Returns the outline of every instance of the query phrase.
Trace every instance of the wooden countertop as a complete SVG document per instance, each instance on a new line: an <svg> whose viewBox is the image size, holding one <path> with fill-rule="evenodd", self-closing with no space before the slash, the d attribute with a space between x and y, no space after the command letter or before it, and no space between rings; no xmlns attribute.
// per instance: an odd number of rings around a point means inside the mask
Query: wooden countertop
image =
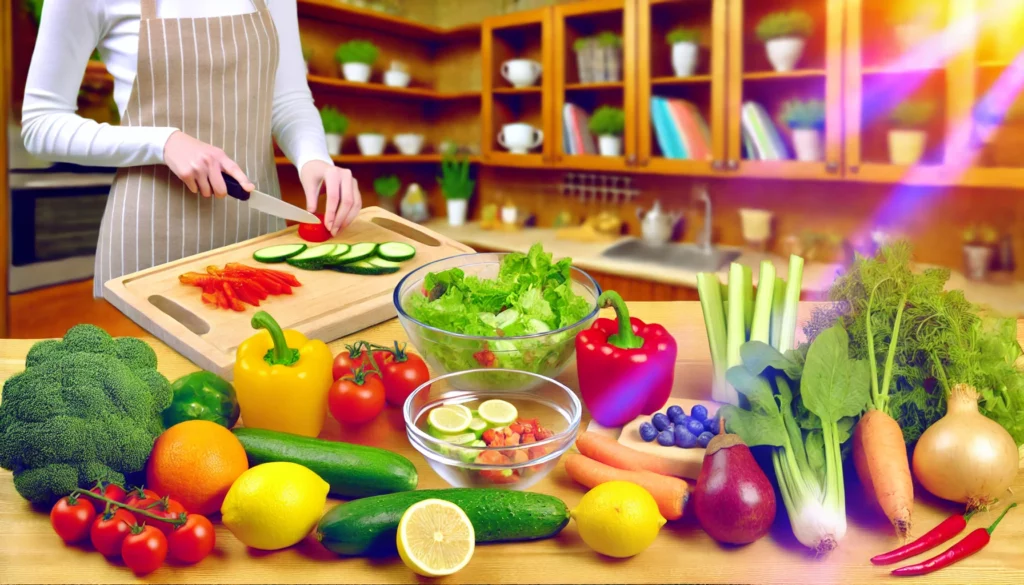
<svg viewBox="0 0 1024 585"><path fill-rule="evenodd" d="M859 497L851 493L848 498L849 529L839 548L826 558L816 559L793 538L780 502L776 525L768 537L742 548L718 546L697 526L691 515L665 526L651 548L630 560L614 561L600 557L581 541L572 522L555 538L543 541L479 546L467 569L438 583L661 583L665 582L856 583L886 579L888 571L870 565L868 558L897 545L884 519L856 505ZM145 578L146 582L229 583L282 582L313 583L352 583L415 582L419 581L397 558L385 561L335 558L311 537L291 549L270 553L249 551L218 523L216 552L194 568L167 565ZM101 583L133 581L132 573L121 565L108 563L98 554L79 547L64 547L49 526L47 513L32 510L15 492L9 472L0 470L0 523L3 527L3 544L0 548L0 582L56 582ZM680 344L674 393L682 397L707 398L708 348L699 303L630 303L633 314L643 320L663 323ZM1024 582L1024 559L1020 544L1024 539L1024 510L1018 509L1009 514L986 549L970 558L917 582L958 584ZM323 433L328 438L383 446L408 456L419 469L421 489L447 487L406 442L400 412L390 408L374 422L359 431L341 430L332 419ZM956 506L933 499L920 492L913 519L919 535L955 511ZM569 480L560 466L533 489L562 498L572 508L586 491ZM24 359L32 340L0 340L0 378L5 379L24 368ZM331 344L334 351L358 338L380 343L407 339L398 321L392 320ZM156 340L149 340L158 353L161 372L173 379L197 368ZM1009 500L1024 501L1024 475L1018 474ZM999 510L977 515L970 524L970 529L989 524ZM560 379L576 388L575 367L571 365ZM1024 323L1019 322L1018 337L1024 341ZM848 489L855 492L859 486L848 480Z"/></svg>
<svg viewBox="0 0 1024 585"><path fill-rule="evenodd" d="M603 252L616 242L581 242L559 239L554 228L528 228L516 231L485 230L476 222L453 228L443 219L436 219L425 224L431 229L466 245L493 250L526 252L534 243L539 242L558 257L567 256L572 258L573 264L583 269L637 279L692 288L696 288L697 272L683 268L631 262L602 256ZM1024 281L1005 285L970 281L961 273L954 270L946 288L964 290L968 299L975 303L989 306L1001 313L1024 318ZM827 291L840 267L836 265L809 261L804 268L802 291L816 293ZM738 248L742 254L736 261L753 268L756 283L759 263L765 259L771 260L781 274L788 273L788 260L778 255L759 253L748 249ZM727 277L727 267L717 273L724 281Z"/></svg>

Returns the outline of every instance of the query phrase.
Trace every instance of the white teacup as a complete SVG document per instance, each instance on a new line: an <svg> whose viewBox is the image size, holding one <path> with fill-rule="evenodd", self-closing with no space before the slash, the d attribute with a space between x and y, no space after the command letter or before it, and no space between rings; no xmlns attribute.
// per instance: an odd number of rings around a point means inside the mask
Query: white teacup
<svg viewBox="0 0 1024 585"><path fill-rule="evenodd" d="M423 134L407 133L403 133L394 136L392 140L399 152L403 155L407 155L411 156L420 154L425 138Z"/></svg>
<svg viewBox="0 0 1024 585"><path fill-rule="evenodd" d="M503 147L507 149L514 154L527 154L528 151L539 146L543 143L543 132L525 123L504 124L497 137L498 143Z"/></svg>
<svg viewBox="0 0 1024 585"><path fill-rule="evenodd" d="M526 87L533 86L541 75L542 69L541 64L536 61L528 59L515 59L506 61L502 64L500 69L501 75L515 87Z"/></svg>

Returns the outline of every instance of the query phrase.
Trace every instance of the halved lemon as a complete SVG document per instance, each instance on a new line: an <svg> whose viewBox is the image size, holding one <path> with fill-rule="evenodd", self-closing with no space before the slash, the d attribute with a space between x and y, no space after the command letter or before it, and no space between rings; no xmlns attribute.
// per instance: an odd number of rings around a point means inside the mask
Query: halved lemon
<svg viewBox="0 0 1024 585"><path fill-rule="evenodd" d="M478 412L480 418L494 426L507 425L515 422L518 415L516 407L510 403L506 401L498 399L492 399L484 402L479 405Z"/></svg>
<svg viewBox="0 0 1024 585"><path fill-rule="evenodd" d="M464 511L453 503L437 499L427 499L412 505L403 515L398 526L396 541L399 554L405 565L417 574L428 577L436 577L450 575L464 568L472 557L475 547L475 532L473 526Z"/></svg>
<svg viewBox="0 0 1024 585"><path fill-rule="evenodd" d="M468 429L471 419L468 415L460 410L444 406L432 409L428 415L428 425L433 429L447 435L454 435L462 433Z"/></svg>

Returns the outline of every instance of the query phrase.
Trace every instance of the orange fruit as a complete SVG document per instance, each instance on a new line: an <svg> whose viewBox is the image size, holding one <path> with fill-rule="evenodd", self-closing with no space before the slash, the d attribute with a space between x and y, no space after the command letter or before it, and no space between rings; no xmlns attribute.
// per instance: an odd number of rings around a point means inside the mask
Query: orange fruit
<svg viewBox="0 0 1024 585"><path fill-rule="evenodd" d="M168 429L156 439L147 467L147 486L162 496L166 495L180 502L188 512L207 515L218 512L229 489L236 479L248 469L248 461L243 446L229 430L213 422L201 420L181 422Z"/></svg>

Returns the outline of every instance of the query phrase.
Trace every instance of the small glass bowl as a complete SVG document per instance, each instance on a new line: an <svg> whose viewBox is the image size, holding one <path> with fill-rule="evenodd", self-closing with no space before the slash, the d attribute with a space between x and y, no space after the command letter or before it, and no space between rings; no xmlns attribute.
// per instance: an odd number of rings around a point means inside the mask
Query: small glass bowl
<svg viewBox="0 0 1024 585"><path fill-rule="evenodd" d="M453 487L486 487L525 490L534 485L550 471L575 440L581 420L582 406L576 394L566 386L550 378L530 372L509 372L536 379L524 390L460 391L459 377L478 375L482 370L469 370L442 375L417 388L406 400L403 411L408 438L413 447L422 455L433 470ZM537 419L538 424L553 433L550 437L527 444L487 447L453 443L430 433L426 421L431 409L445 405L462 404L473 410L480 403L490 399L501 399L516 405L521 420Z"/></svg>

